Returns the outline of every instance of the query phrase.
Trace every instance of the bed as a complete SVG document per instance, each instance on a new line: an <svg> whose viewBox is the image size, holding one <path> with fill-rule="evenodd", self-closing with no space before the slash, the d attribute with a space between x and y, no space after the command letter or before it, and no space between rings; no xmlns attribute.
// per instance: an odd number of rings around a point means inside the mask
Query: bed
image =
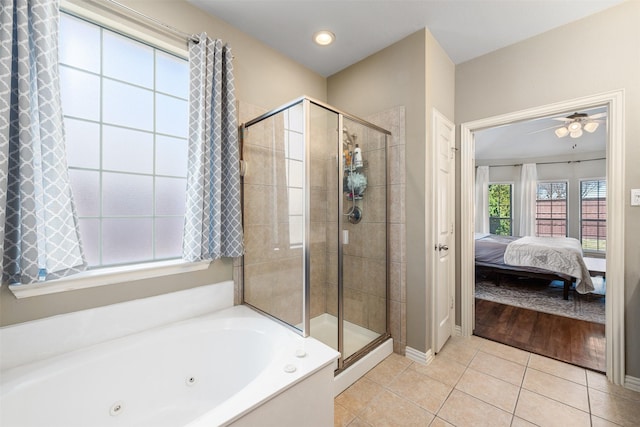
<svg viewBox="0 0 640 427"><path fill-rule="evenodd" d="M580 293L588 293L594 290L589 271L583 259L581 244L577 239L556 237L517 237L475 233L475 261L477 269L494 273L550 280L560 280L564 283L563 298L567 300L572 284L576 283L576 291Z"/></svg>

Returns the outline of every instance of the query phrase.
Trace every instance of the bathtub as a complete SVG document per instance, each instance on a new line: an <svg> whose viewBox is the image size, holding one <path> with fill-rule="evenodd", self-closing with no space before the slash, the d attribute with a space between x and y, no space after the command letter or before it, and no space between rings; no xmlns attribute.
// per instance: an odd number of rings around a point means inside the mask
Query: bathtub
<svg viewBox="0 0 640 427"><path fill-rule="evenodd" d="M329 426L333 424L333 365L339 353L312 338L304 338L245 306L235 306L212 313L131 334L6 369L0 375L0 424L4 427L72 427L172 426L207 427L224 425L243 426Z"/></svg>

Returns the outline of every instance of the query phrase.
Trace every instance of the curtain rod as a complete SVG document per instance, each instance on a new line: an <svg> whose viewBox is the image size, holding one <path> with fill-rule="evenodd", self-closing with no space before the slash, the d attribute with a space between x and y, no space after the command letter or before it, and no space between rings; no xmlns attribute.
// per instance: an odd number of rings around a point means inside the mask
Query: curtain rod
<svg viewBox="0 0 640 427"><path fill-rule="evenodd" d="M159 20L144 14L130 7L120 3L114 0L101 0L111 4L125 10L130 13L134 14L156 25L161 27L166 31L168 31L176 35L178 35L187 39L187 41L192 41L197 44L200 40L197 36L192 34L186 33L176 28L166 24Z"/></svg>
<svg viewBox="0 0 640 427"><path fill-rule="evenodd" d="M537 165L561 164L566 163L568 164L585 162L592 161L606 160L606 158L593 158L595 159L576 160L560 161L546 162L542 162L534 163ZM516 164L496 165L488 165L486 166L493 167L515 167L524 165L521 162L520 164ZM477 165L476 168L478 167Z"/></svg>

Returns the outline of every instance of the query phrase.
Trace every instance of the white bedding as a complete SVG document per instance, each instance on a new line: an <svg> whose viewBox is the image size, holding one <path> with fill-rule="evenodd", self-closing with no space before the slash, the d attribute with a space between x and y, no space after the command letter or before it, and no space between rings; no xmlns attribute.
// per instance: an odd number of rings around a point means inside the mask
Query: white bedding
<svg viewBox="0 0 640 427"><path fill-rule="evenodd" d="M588 270L584 262L581 244L577 239L557 237L539 237L525 236L508 244L504 254L504 262L509 265L533 267L540 268L566 274L576 278L576 291L580 293L587 293L593 291L594 287Z"/></svg>

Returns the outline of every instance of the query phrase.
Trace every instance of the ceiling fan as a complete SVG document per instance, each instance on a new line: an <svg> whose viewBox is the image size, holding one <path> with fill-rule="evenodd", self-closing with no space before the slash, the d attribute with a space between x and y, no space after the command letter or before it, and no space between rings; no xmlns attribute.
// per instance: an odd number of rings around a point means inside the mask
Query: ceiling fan
<svg viewBox="0 0 640 427"><path fill-rule="evenodd" d="M606 116L606 112L589 115L585 113L580 113L576 112L566 117L562 117L554 118L552 119L565 122L554 131L557 137L562 138L568 135L572 138L578 138L583 135L583 130L591 133L595 132L599 125Z"/></svg>

